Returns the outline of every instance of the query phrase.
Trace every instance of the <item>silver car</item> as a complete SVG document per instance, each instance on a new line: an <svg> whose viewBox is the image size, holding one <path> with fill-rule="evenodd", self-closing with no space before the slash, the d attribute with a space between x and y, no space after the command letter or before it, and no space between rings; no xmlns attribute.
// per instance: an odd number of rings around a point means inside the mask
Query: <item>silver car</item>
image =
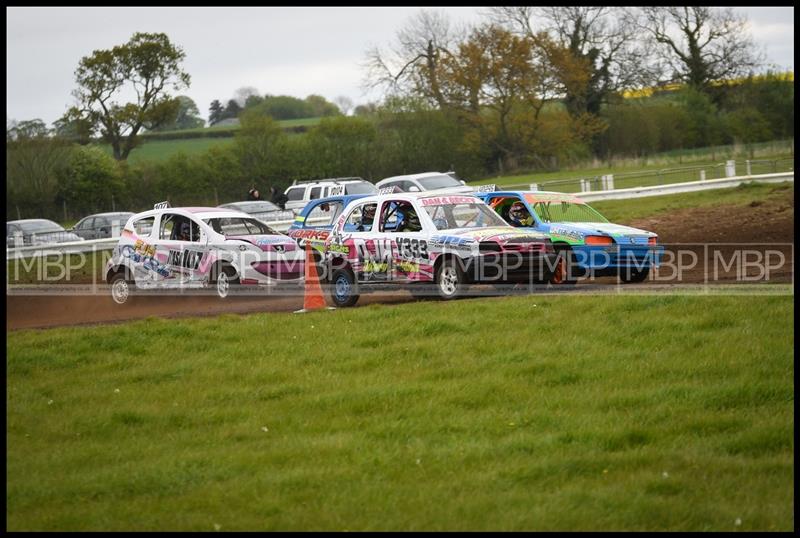
<svg viewBox="0 0 800 538"><path fill-rule="evenodd" d="M78 241L83 241L84 239L75 234L65 230L62 226L50 220L42 219L22 219L22 220L7 221L7 248L26 246L35 246L58 243L62 243Z"/></svg>
<svg viewBox="0 0 800 538"><path fill-rule="evenodd" d="M295 216L294 212L290 210L283 210L275 204L269 201L255 200L257 201L244 201L225 204L217 206L221 208L236 210L246 213L260 220L268 222L273 221L293 220Z"/></svg>
<svg viewBox="0 0 800 538"><path fill-rule="evenodd" d="M91 215L83 218L72 228L69 231L87 240L112 238L119 236L127 221L135 213L129 212L110 212Z"/></svg>

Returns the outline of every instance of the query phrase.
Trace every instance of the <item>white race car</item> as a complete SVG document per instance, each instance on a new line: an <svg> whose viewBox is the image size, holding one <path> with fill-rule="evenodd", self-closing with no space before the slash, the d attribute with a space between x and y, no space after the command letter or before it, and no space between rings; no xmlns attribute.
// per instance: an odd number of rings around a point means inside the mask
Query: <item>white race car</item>
<svg viewBox="0 0 800 538"><path fill-rule="evenodd" d="M351 306L358 300L360 288L389 284L400 285L416 295L436 294L445 300L461 295L468 283L543 283L549 280L556 266L556 257L550 239L540 232L519 230L510 226L480 199L471 195L445 195L433 193L397 193L363 197L349 203L336 221L322 248L326 274L322 277L330 283L332 300L337 306Z"/></svg>
<svg viewBox="0 0 800 538"><path fill-rule="evenodd" d="M304 253L292 239L271 229L264 223L241 212L227 209L198 207L171 208L157 203L157 209L135 214L127 221L106 268L106 281L110 284L113 301L124 304L134 289L171 289L214 288L218 297L225 298L233 286L257 285L300 284L304 278Z"/></svg>

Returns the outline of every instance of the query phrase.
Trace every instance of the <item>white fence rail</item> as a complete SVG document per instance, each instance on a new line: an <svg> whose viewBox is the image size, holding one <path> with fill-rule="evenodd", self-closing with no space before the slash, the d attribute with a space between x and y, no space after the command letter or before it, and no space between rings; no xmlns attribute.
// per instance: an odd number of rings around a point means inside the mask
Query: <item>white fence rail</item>
<svg viewBox="0 0 800 538"><path fill-rule="evenodd" d="M792 172L732 177L713 180L707 180L621 189L613 189L613 180L605 182L612 190L594 191L576 193L580 198L586 201L593 201L635 198L734 187L746 182L777 183L795 180L793 170ZM119 237L105 239L13 248L7 248L7 260L52 254L62 254L110 250L118 243ZM289 220L268 222L269 226L279 232L286 232L295 220ZM310 223L319 223L328 222L330 218L325 217L317 219L310 219Z"/></svg>

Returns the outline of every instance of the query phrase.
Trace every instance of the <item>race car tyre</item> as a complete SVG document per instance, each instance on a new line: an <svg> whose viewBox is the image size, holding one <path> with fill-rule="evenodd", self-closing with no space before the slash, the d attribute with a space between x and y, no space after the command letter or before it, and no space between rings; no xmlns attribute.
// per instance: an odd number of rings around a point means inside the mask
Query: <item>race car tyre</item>
<svg viewBox="0 0 800 538"><path fill-rule="evenodd" d="M359 298L357 284L353 272L347 268L343 268L334 270L331 281L331 296L332 300L337 307L347 307L355 305Z"/></svg>
<svg viewBox="0 0 800 538"><path fill-rule="evenodd" d="M624 268L620 270L619 279L624 283L640 283L646 280L649 275L650 268L646 267L642 269L633 268L632 266L628 268Z"/></svg>
<svg viewBox="0 0 800 538"><path fill-rule="evenodd" d="M556 285L573 285L577 283L575 276L577 269L577 265L575 261L575 255L571 248L567 247L556 248L556 250L560 255L553 275L550 280L550 283Z"/></svg>
<svg viewBox="0 0 800 538"><path fill-rule="evenodd" d="M438 294L441 299L448 300L456 298L462 295L465 289L465 276L463 271L459 265L454 259L451 258L444 261L437 268L435 276L435 282Z"/></svg>
<svg viewBox="0 0 800 538"><path fill-rule="evenodd" d="M227 298L232 288L239 284L239 280L236 276L235 270L229 266L221 267L221 270L215 270L212 276L214 286L217 296L221 299Z"/></svg>
<svg viewBox="0 0 800 538"><path fill-rule="evenodd" d="M111 295L113 301L117 304L121 305L131 303L131 297L135 284L127 279L125 272L119 272L114 274L110 281Z"/></svg>

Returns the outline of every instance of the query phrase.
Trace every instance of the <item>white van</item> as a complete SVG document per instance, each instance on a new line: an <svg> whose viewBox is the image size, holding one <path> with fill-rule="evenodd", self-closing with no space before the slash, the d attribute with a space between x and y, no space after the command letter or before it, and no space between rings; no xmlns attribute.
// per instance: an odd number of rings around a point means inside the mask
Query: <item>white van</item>
<svg viewBox="0 0 800 538"><path fill-rule="evenodd" d="M288 199L285 205L286 209L300 211L311 200L337 195L366 194L377 194L377 189L375 185L359 177L339 178L298 182L293 183L284 193Z"/></svg>

